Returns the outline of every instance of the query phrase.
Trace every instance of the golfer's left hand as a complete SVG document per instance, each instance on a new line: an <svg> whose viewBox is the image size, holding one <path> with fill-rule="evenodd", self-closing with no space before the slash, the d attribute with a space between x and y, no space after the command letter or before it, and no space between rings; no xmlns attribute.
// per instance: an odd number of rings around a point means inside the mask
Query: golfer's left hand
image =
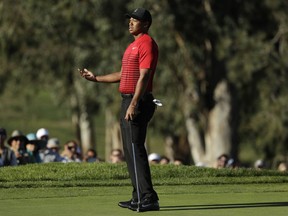
<svg viewBox="0 0 288 216"><path fill-rule="evenodd" d="M137 108L134 106L130 105L127 110L126 112L125 119L125 120L129 121L133 121L131 120L135 119L136 116L138 112L137 113Z"/></svg>

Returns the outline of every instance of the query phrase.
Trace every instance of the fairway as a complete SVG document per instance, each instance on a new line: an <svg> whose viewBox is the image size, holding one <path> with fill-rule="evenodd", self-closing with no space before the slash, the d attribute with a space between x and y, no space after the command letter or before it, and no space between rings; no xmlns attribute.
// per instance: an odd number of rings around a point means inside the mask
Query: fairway
<svg viewBox="0 0 288 216"><path fill-rule="evenodd" d="M269 216L273 215L282 216L287 215L288 209L288 188L287 184L241 184L239 185L194 185L172 186L159 186L155 188L159 193L161 210L157 212L138 213L140 214L151 215L168 215L175 216L179 215L183 216L188 215L221 216L226 215L241 216L254 215ZM118 201L126 200L129 198L131 188L127 186L121 186L119 187L77 187L55 188L16 188L0 189L0 210L7 216L78 216L93 216L97 215L110 216L125 216L138 214L129 210L121 208L117 206Z"/></svg>

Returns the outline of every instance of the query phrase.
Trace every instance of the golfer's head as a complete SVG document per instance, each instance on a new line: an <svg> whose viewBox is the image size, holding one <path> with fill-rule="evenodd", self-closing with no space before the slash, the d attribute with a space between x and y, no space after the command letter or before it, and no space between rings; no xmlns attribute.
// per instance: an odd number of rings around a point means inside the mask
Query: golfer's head
<svg viewBox="0 0 288 216"><path fill-rule="evenodd" d="M143 8L139 8L135 9L132 13L128 14L126 14L126 18L132 19L130 18L132 18L137 20L144 24L144 25L147 30L147 32L152 23L152 17L150 13L147 9Z"/></svg>

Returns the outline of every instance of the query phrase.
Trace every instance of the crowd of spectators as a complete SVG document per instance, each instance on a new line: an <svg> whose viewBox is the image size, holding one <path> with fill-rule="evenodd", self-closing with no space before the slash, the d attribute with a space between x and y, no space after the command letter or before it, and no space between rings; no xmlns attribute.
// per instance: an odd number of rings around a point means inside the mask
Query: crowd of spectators
<svg viewBox="0 0 288 216"><path fill-rule="evenodd" d="M36 133L29 133L25 136L20 130L14 130L10 136L7 136L7 132L4 128L0 128L0 167L5 166L13 166L34 163L38 163L61 162L65 163L74 162L99 162L104 161L98 158L97 153L95 149L90 149L84 154L82 154L81 149L77 142L74 140L67 141L63 146L63 150L61 150L59 138L50 138L48 130L44 128L38 129ZM214 164L209 166L204 163L199 163L194 165L201 167L213 167L217 169L226 168L237 168L241 166L238 162L226 154L222 154L216 159ZM150 164L158 164L163 165L167 164L184 165L184 160L176 158L172 160L165 156L155 153L148 154L148 160ZM125 158L121 149L112 149L108 162L113 163L125 162ZM255 161L254 166L255 169L265 169L269 167L266 162L260 159ZM280 161L277 165L277 169L280 171L287 172L287 161Z"/></svg>
<svg viewBox="0 0 288 216"><path fill-rule="evenodd" d="M200 167L206 167L218 169L227 168L233 169L242 168L252 168L260 170L263 169L271 169L271 165L264 161L266 160L258 159L256 160L252 166L249 166L242 164L238 161L231 157L227 154L222 154L216 158L214 163L210 164L203 162L196 163L195 166ZM176 159L171 160L166 157L156 153L152 153L148 155L148 159L150 164L162 164L160 165L166 164L183 165L185 164L183 160L175 158ZM284 160L283 160L274 165L278 171L287 172L288 170L288 163Z"/></svg>
<svg viewBox="0 0 288 216"><path fill-rule="evenodd" d="M231 168L233 169L241 167L247 167L242 165L241 164L241 163L233 158L229 157L229 155L227 154L221 154L217 159L213 167L218 169L225 168ZM261 159L257 159L254 163L252 167L253 168L259 170L266 169L270 169L271 167L265 160ZM285 161L280 161L274 166L276 167L278 171L282 171L283 172L287 171L287 169L288 163Z"/></svg>
<svg viewBox="0 0 288 216"><path fill-rule="evenodd" d="M81 150L81 149L76 140L69 140L63 145L63 149L60 148L60 143L59 139L54 137L50 138L49 133L47 129L43 128L38 129L36 133L30 133L25 135L19 130L14 130L10 136L7 135L5 128L0 128L0 167L5 166L12 166L29 164L34 163L40 163L61 162L65 163L74 162L99 162L104 161L98 158L97 153L95 149L89 149L83 156ZM114 163L119 163L124 161L122 150L118 149L112 150L109 162Z"/></svg>

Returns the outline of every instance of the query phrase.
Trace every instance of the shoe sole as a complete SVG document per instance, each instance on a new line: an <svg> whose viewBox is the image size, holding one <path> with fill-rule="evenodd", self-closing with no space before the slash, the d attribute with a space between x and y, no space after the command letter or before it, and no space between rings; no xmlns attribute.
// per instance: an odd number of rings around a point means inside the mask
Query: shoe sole
<svg viewBox="0 0 288 216"><path fill-rule="evenodd" d="M118 206L122 208L130 208L128 209L133 208L137 208L137 204L126 205L122 205L119 203L118 202ZM134 205L136 206L131 206Z"/></svg>
<svg viewBox="0 0 288 216"><path fill-rule="evenodd" d="M143 208L139 208L138 210L138 207L129 207L130 210L139 212L154 211L159 211L160 209L160 207L158 206L153 206L155 207Z"/></svg>
<svg viewBox="0 0 288 216"><path fill-rule="evenodd" d="M130 208L130 206L129 206L118 204L119 207L124 208Z"/></svg>

